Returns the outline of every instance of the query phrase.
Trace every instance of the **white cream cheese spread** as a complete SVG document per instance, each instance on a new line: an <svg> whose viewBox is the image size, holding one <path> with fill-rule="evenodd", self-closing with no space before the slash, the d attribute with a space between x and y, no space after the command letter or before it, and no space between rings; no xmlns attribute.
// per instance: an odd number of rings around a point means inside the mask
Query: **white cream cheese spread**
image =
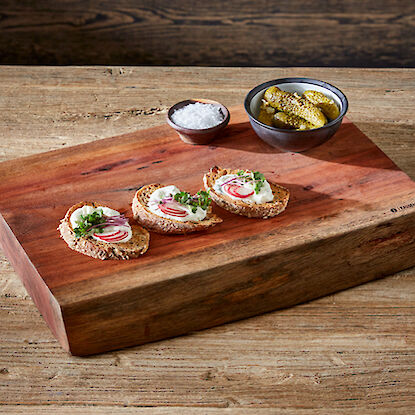
<svg viewBox="0 0 415 415"><path fill-rule="evenodd" d="M123 225L109 225L104 227L102 233L96 232L90 233L90 236L97 241L108 243L124 243L130 240L132 236L132 230L130 225L127 223ZM88 205L84 205L84 206L75 210L70 217L70 223L73 230L78 226L78 222L81 221L81 215L85 216L101 210L103 215L107 217L120 216L120 212L110 208L101 206L95 207Z"/></svg>
<svg viewBox="0 0 415 415"><path fill-rule="evenodd" d="M182 222L198 222L203 220L206 216L207 211L198 206L195 212L192 211L192 206L181 204L174 200L174 195L181 192L175 185L171 185L160 188L154 191L150 196L148 204L148 209L154 214L164 218L171 219Z"/></svg>
<svg viewBox="0 0 415 415"><path fill-rule="evenodd" d="M219 194L225 195L234 200L238 200L252 204L260 204L273 201L274 197L270 186L267 180L262 180L262 185L256 194L256 182L254 178L254 174L251 172L244 172L244 176L249 176L252 180L245 180L236 174L227 174L220 177L216 180L213 186L214 191Z"/></svg>

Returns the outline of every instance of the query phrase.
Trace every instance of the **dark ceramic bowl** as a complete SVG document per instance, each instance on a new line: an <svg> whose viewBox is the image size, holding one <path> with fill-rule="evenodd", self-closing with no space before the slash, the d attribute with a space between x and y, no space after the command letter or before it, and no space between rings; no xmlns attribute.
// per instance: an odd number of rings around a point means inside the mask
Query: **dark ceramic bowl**
<svg viewBox="0 0 415 415"><path fill-rule="evenodd" d="M218 102L206 99L190 99L174 104L169 110L167 116L167 121L170 126L176 130L180 137L185 143L192 144L208 144L226 127L230 119L230 113L226 107ZM207 104L213 104L219 106L224 118L221 123L213 127L205 129L190 129L182 127L173 122L171 117L175 110L179 109L189 104L197 103L196 102Z"/></svg>
<svg viewBox="0 0 415 415"><path fill-rule="evenodd" d="M348 102L346 97L339 89L332 85L322 81L308 78L283 78L266 82L259 85L252 89L247 95L244 102L245 108L253 129L260 138L272 146L286 151L301 152L320 145L330 139L340 127L342 120L348 109ZM296 130L282 129L266 125L257 119L260 109L261 101L263 97L265 90L272 86L276 86L285 91L292 92L296 92L300 95L307 90L312 90L319 91L335 101L341 111L339 116L322 127L310 130Z"/></svg>

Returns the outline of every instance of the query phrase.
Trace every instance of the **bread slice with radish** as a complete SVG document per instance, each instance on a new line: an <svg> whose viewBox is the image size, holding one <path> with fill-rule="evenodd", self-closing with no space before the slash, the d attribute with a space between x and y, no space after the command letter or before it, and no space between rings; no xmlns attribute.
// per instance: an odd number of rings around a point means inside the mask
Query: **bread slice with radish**
<svg viewBox="0 0 415 415"><path fill-rule="evenodd" d="M129 224L127 219L117 211L96 202L81 202L74 205L67 211L58 228L61 236L70 248L83 254L95 258L103 260L108 259L127 259L136 258L145 253L148 249L150 236L148 231L137 224Z"/></svg>
<svg viewBox="0 0 415 415"><path fill-rule="evenodd" d="M252 218L260 218L265 219L276 216L285 210L290 196L289 190L282 186L268 181L261 173L248 170L221 168L217 166L210 169L204 176L203 180L206 191L208 191L213 201L222 208L236 214Z"/></svg>
<svg viewBox="0 0 415 415"><path fill-rule="evenodd" d="M142 225L146 228L157 233L170 234L183 234L205 230L222 222L222 219L213 213L210 205L211 200L207 192L202 191L192 196L186 192L182 192L174 185L150 184L140 188L136 193L132 202L132 210L134 218Z"/></svg>

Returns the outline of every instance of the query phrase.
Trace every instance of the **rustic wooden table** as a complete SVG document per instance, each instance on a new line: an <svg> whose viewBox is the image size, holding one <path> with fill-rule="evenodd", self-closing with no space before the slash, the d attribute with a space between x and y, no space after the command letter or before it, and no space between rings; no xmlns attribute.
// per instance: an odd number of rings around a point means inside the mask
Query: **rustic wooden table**
<svg viewBox="0 0 415 415"><path fill-rule="evenodd" d="M410 414L415 406L415 269L407 270L393 276L299 306L169 340L87 358L69 357L58 345L4 255L0 252L0 412L30 414L150 413L213 414L222 412L240 414L372 414ZM163 123L167 108L177 101L191 97L212 98L230 106L240 104L249 88L266 80L289 76L307 76L332 82L346 93L350 102L349 118L415 180L414 108L415 100L415 70L283 68L242 68L70 67L0 67L0 161L82 143Z"/></svg>

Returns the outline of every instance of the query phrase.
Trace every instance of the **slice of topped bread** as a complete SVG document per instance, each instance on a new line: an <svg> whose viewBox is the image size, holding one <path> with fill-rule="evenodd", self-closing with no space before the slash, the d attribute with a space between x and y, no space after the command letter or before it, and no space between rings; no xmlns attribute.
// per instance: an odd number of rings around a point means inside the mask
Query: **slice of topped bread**
<svg viewBox="0 0 415 415"><path fill-rule="evenodd" d="M265 219L276 216L285 210L290 196L289 190L277 184L269 182L273 196L273 200L269 202L259 204L253 203L248 203L241 200L236 200L224 194L218 193L214 188L215 181L219 179L222 176L229 174L233 174L237 175L240 169L226 169L215 166L211 168L209 172L205 174L203 178L205 189L210 192L210 196L215 203L224 209L236 214L252 218L261 218Z"/></svg>
<svg viewBox="0 0 415 415"><path fill-rule="evenodd" d="M95 239L91 236L83 236L77 237L71 224L70 219L73 212L84 206L91 206L95 208L99 206L106 206L95 202L80 202L71 207L67 212L64 218L61 222L58 228L60 232L61 236L71 249L92 257L103 260L108 259L122 259L124 260L138 257L146 252L148 248L150 236L148 231L142 227L136 224L130 224L132 232L131 238L126 242L102 242Z"/></svg>
<svg viewBox="0 0 415 415"><path fill-rule="evenodd" d="M151 194L158 189L165 187L165 185L157 184L150 184L140 188L136 193L132 202L132 209L134 218L141 224L149 230L159 233L182 234L205 230L221 222L223 220L213 213L211 206L207 207L206 216L203 220L195 222L193 221L180 221L173 219L162 217L157 215L150 210L148 205Z"/></svg>

